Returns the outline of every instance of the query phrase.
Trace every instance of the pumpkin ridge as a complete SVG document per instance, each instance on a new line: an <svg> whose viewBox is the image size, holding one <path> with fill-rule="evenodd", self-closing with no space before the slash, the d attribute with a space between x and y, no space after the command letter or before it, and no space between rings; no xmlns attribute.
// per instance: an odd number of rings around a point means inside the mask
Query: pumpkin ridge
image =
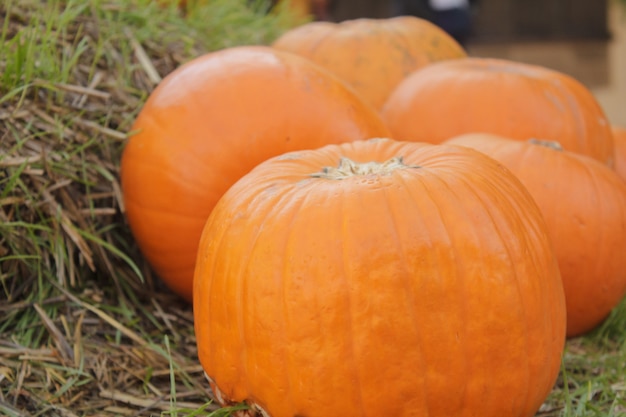
<svg viewBox="0 0 626 417"><path fill-rule="evenodd" d="M291 227L297 219L301 209L310 197L308 190L308 186L313 186L313 183L309 183L302 187L303 182L298 182L300 186L290 185L281 196L272 196L271 201L266 204L271 204L271 208L266 212L265 218L272 218L281 217L276 215L283 210L289 214L291 218L289 222L285 224L285 230L289 230L284 237L284 245L285 261L282 266L284 272L282 277L292 277L288 270L289 266L289 249L295 246L289 243L298 239L296 232L302 229L297 227ZM297 373L292 373L284 368L292 369L297 372L298 367L293 365L293 345L282 343L284 353L281 355L285 360L280 363L282 371L285 391L284 396L286 398L293 399L292 388L294 385L294 379L298 379ZM283 291L281 294L282 300L282 308L281 323L283 331L279 334L285 335L285 339L292 340L291 336L298 325L289 324L291 318L295 317L292 309L287 308L288 293L291 280L284 280L281 286ZM261 403L256 399L249 396L244 402L259 407ZM283 203L286 201L290 202L295 200L296 198L298 202L298 207L290 204L287 210ZM290 409L295 413L299 405L292 402ZM359 381L358 373L355 366L355 380ZM362 415L366 415L364 406L362 405ZM357 388L356 393L361 394L361 391ZM353 363L356 363L355 357L353 355ZM348 239L341 240L344 244ZM362 398L360 396L360 403L363 404ZM248 334L254 334L253 329ZM258 207L251 207L256 211ZM255 256L252 252L250 258ZM279 366L279 364L275 364L275 368ZM291 321L297 322L297 316L296 319ZM256 297L253 294L252 299ZM351 335L351 332L346 333ZM352 320L350 324L352 327Z"/></svg>
<svg viewBox="0 0 626 417"><path fill-rule="evenodd" d="M446 239L450 242L455 242L450 231L451 229L448 221L446 221L445 214L439 204L433 203L437 210L440 221L443 226L442 230L446 233ZM460 314L466 318L469 310L467 303L467 285L465 280L456 278L456 282L461 281L463 291L460 297L461 302L456 305L461 305ZM432 178L442 184L441 189L445 189L446 198L458 201L463 201L461 197L455 193L447 181L440 177ZM463 264L459 261L458 248L453 245L450 246L453 247L452 255L457 273L464 270ZM464 370L467 374L469 370L467 365L469 356L468 347L466 343L461 350L463 354L464 362ZM459 397L462 397L461 404L465 402L468 391L466 383L463 388L463 392L458 394ZM460 331L463 332L463 336L457 336L464 340L468 339L466 328L461 326ZM439 256L434 260L438 264L437 271L441 271L443 269L439 266L441 261ZM479 241L478 235L474 233L476 240ZM463 215L469 217L467 212ZM440 202L440 197L435 201ZM427 195L432 196L429 191Z"/></svg>
<svg viewBox="0 0 626 417"><path fill-rule="evenodd" d="M485 201L481 194L475 189L475 183L469 181L464 177L459 176L458 179L466 185L468 190L472 192L483 207L483 212L488 214L494 229L499 239L499 246L504 249L507 255L507 263L514 264L509 241L501 232L501 225L496 221L490 208L492 205ZM521 306L517 316L521 317L526 331L522 332L524 338L525 352L529 352L531 344L529 337L530 337L528 311L528 300L522 296L523 292L520 286L519 271L515 268L510 268L513 272L513 281L519 301L517 305ZM529 405L535 400L530 398L531 368L530 361L525 360L525 366L526 372L523 374L526 380L523 385L526 389L523 402L521 404L525 410L529 409ZM526 213L522 212L518 212L513 221L518 224L531 224L526 219ZM495 188L500 188L500 181L493 181L489 183ZM483 234L479 233L477 235L480 242L484 239ZM554 323L547 323L546 326L550 328L554 328ZM546 392L546 396L551 387L543 387ZM510 207L510 200L507 199L505 204ZM533 264L534 270L537 266ZM476 173L481 174L477 169ZM512 222L509 218L508 223ZM527 198L530 197L527 193Z"/></svg>
<svg viewBox="0 0 626 417"><path fill-rule="evenodd" d="M399 176L400 180L406 189L410 199L414 201L414 206L419 211L415 217L421 224L420 230L426 226L424 220L429 216L424 216L422 212L423 210L421 202L427 197L430 204L437 208L439 220L444 225L442 214L440 209L429 191L425 180L419 183L423 190L418 194L417 187L412 187L407 184L403 176ZM425 365L427 362L424 351L422 348L422 343L417 343L416 348L419 352L419 361L421 368L421 374L418 379L421 384L422 388L420 392L424 393L424 397L426 397L428 382ZM413 309L414 313L414 319L417 339L421 342L423 338L422 330L419 325L419 313ZM438 264L440 261L439 257L432 256L432 250L429 254L428 263L434 264ZM414 289L410 294L417 294L413 280L410 280L410 288ZM441 268L433 268L440 276L441 274ZM448 240L450 240L449 231L444 227L445 231L448 236ZM430 246L432 247L432 238L429 233ZM430 406L428 405L426 410L429 414ZM426 398L423 400L428 404L428 399ZM417 305L415 301L412 305ZM415 299L414 295L412 298Z"/></svg>
<svg viewBox="0 0 626 417"><path fill-rule="evenodd" d="M445 238L441 239L452 243L458 238L453 238L450 232L451 228L451 222L447 219L441 207L442 201L448 201L448 205L457 205L453 202L462 202L463 198L454 192L446 179L438 176L428 176L426 180L420 182L422 190L407 186L411 199L415 202L415 206L418 210L422 208L424 199L428 198L430 204L436 209L438 216L438 220L441 225L441 232L445 233ZM454 305L463 305L457 312L457 315L465 317L468 308L464 294L459 296L460 302L455 301ZM438 256L428 258L430 263L438 265L433 271L439 272L443 269L439 266L448 261ZM451 254L454 259L455 269L457 272L468 269L460 263L455 249ZM433 167L426 163L426 168L432 168L437 171L441 169L445 169L446 160L433 160L429 158L429 162L433 161L437 164L444 164ZM468 391L466 383L461 392L456 392L456 397L465 397ZM460 328L456 329L457 333L463 332L462 340L467 340L465 329L462 325ZM467 348L460 348L465 359L469 356ZM425 387L424 392L428 391L429 379L423 379ZM463 368L468 372L467 360L463 360ZM418 327L418 338L425 332ZM458 403L461 408L465 400L460 398ZM479 234L473 233L477 242L479 241ZM428 404L427 413L434 407ZM421 219L430 217L432 216L415 216ZM458 277L456 281L465 284L465 280L458 280ZM416 323L419 323L419 319L416 319ZM427 363L423 358L422 362ZM404 178L400 177L404 183ZM428 375L426 371L422 373ZM427 234L431 237L432 233ZM464 291L466 287L464 284Z"/></svg>
<svg viewBox="0 0 626 417"><path fill-rule="evenodd" d="M279 300L282 307L281 321L283 330L280 334L285 336L286 340L292 340L291 336L294 328L293 319L289 312L287 301L289 298L287 293L290 286L288 282L294 279L288 272L290 256L290 251L293 246L291 242L300 238L296 234L296 228L291 227L297 219L303 207L310 196L306 189L299 189L295 187L290 187L281 197L274 201L272 209L269 210L266 217L274 217L276 212L284 209L283 204L285 200L290 202L294 200L294 196L298 194L303 194L298 200L298 206L290 205L288 212L291 218L288 222L285 223L285 229L289 231L283 237L283 252L285 255L282 267L283 272L281 276L284 281L281 287L281 300ZM293 350L293 345L282 342L284 362L280 364L284 381L284 386L285 392L284 397L289 399L290 404L289 408L296 413L296 406L293 402L293 389L294 383L292 374L288 369L297 369L297 366L292 365L294 355ZM250 333L254 333L253 328Z"/></svg>
<svg viewBox="0 0 626 417"><path fill-rule="evenodd" d="M194 295L200 292L199 288L199 280L197 279L197 271L204 269L208 255L208 251L198 255L194 272L193 293ZM200 327L199 321L196 320L194 324L196 334L201 333L205 337L210 340L213 332L212 326L217 323L210 322ZM214 251L219 251L219 249L224 242L224 237L228 227L222 227L219 234L212 238L210 246ZM210 363L215 363L216 349L204 349L202 345L198 345L198 354L199 358L208 358ZM214 280L207 280L201 289L211 292ZM215 373L212 378L206 373L207 366L203 364L206 378L211 382L215 379ZM214 269L219 259L214 257L212 260L211 268ZM213 312L213 305L208 305L211 316ZM215 394L219 397L221 393L217 392ZM211 224L210 217L207 226Z"/></svg>
<svg viewBox="0 0 626 417"><path fill-rule="evenodd" d="M354 376L354 385L357 387L356 392L358 396L358 408L361 416L367 415L364 402L363 393L363 382L359 370L356 350L356 343L352 329L356 328L354 322L355 322L354 305L350 291L345 291L346 302L349 320L348 321L349 327L345 334L349 335L350 339L350 365L351 372ZM341 221L342 226L341 231L342 240L341 246L341 255L343 267L342 276L346 286L350 287L351 275L348 266L351 265L349 253L346 246L353 240L344 238L351 235L348 229L348 222ZM339 218L344 220L349 218L353 208L346 204L345 193L341 193L341 213Z"/></svg>
<svg viewBox="0 0 626 417"><path fill-rule="evenodd" d="M517 296L519 300L518 304L520 307L519 316L526 319L522 320L524 328L523 334L524 338L525 352L529 352L530 348L527 303L523 296L523 292L520 286L521 280L519 276L519 271L515 268L511 268ZM531 368L529 360L524 360L525 369L524 376L525 380L521 385L525 387L525 390L522 403L525 410L530 402L530 392L528 388L531 381ZM510 265L514 263L512 254L506 238L502 234L501 228L496 221L493 221L495 231L500 241L500 244L507 254L507 261ZM490 218L493 220L493 216L490 208L491 204L486 204L484 200L475 189L473 183L465 182L469 189L476 195L477 201L480 201L486 213L488 213ZM521 219L522 213L515 217L516 222L522 223ZM496 189L496 184L492 183Z"/></svg>
<svg viewBox="0 0 626 417"><path fill-rule="evenodd" d="M282 290L280 302L282 308L281 321L281 326L282 330L279 335L284 335L285 339L292 340L291 335L293 332L294 326L290 324L291 315L287 306L289 283L289 278L294 278L288 273L289 261L289 250L294 246L290 243L299 238L296 234L297 228L292 227L298 218L302 208L310 197L306 187L300 188L292 185L285 188L283 194L279 196L273 195L270 202L271 208L266 212L265 219L270 218L276 218L278 213L285 212L289 214L290 220L285 223L285 230L289 230L282 238L284 248L282 252L286 255L282 266L283 272L281 276L283 280L280 286ZM293 384L294 375L291 374L288 369L297 369L297 366L286 366L286 364L293 362L293 346L286 343L279 343L283 348L282 356L285 360L280 363L283 386L285 390L284 397L290 399L290 409L294 411L297 405L293 403ZM261 232L260 228L255 237L254 249L256 247L256 242ZM250 329L248 334L254 335L254 329ZM257 295L252 294L250 299L254 300ZM291 204L295 200L297 201L297 205ZM289 203L287 209L285 202ZM264 219L260 224L266 223ZM252 346L246 343L246 347ZM275 364L276 368L280 365Z"/></svg>
<svg viewBox="0 0 626 417"><path fill-rule="evenodd" d="M476 190L471 181L467 181L466 176L456 175L454 180L464 183L467 188L474 196L476 201L480 202L482 208L482 212L488 216L490 225L496 233L498 237L497 245L507 253L506 260L507 264L513 264L513 260L507 241L501 233L499 223L494 217L490 207L489 201L485 201L482 194ZM521 296L521 292L518 279L518 271L513 268L513 274L512 280L507 280L509 284L513 283L516 289L515 293L519 296L519 304L526 304ZM445 188L448 195L446 198L458 201L463 201L463 197L458 195L448 186L448 182L438 178ZM478 247L487 247L484 244L485 234L479 229L474 229L472 234ZM458 256L454 256L457 271L465 271L468 267L458 263ZM529 347L528 332L528 326L524 320L519 321L524 321L525 331L523 332L526 346ZM516 316L520 318L526 318L526 309L521 309L517 312ZM525 399L522 404L527 409L529 401L527 388ZM525 383L530 382L530 371L525 374L526 379ZM454 241L449 233L450 227L445 228L450 240ZM441 218L444 225L448 223L441 212ZM495 188L499 188L498 183L489 182ZM464 304L464 312L470 311L468 306ZM481 177L480 170L475 170L474 173ZM465 357L470 356L466 349L464 349ZM516 223L525 223L518 217ZM467 396L469 386L463 391ZM526 362L526 369L530 369L530 364ZM468 372L473 372L470 368ZM464 285L464 289L468 288Z"/></svg>
<svg viewBox="0 0 626 417"><path fill-rule="evenodd" d="M484 193L479 192L475 186L475 182L470 181L464 176L456 176L458 181L465 184L469 192L474 196L474 200L480 203L481 211L486 214L490 224L493 229L487 236L482 229L478 228L473 224L475 231L474 233L478 247L489 247L485 240L491 237L491 233L495 234L497 241L496 245L506 253L505 263L509 265L514 265L514 260L507 236L502 233L501 219L496 218L492 210L493 204L493 200L489 199L485 199ZM525 349L523 351L528 353L530 344L527 308L528 302L522 295L523 292L520 285L522 281L519 275L519 270L515 268L508 268L512 271L512 275L506 280L510 288L514 288L516 303L520 308L515 313L515 317L517 317L519 322L523 322L524 329L521 333L523 336ZM524 361L526 371L524 375L525 379L521 384L526 387L523 399L520 403L523 408L527 409L530 402L529 395L530 393L528 387L531 382L530 373L530 365L529 361ZM528 223L522 218L523 214L519 213L513 219L507 218L507 227L512 223L519 225ZM503 194L501 183L498 180L489 182L490 186L498 190L499 194ZM513 209L508 198L504 202L506 209ZM476 174L482 179L480 180L486 182L480 170L475 170ZM484 266L480 270L484 270Z"/></svg>
<svg viewBox="0 0 626 417"><path fill-rule="evenodd" d="M235 319L241 332L240 337L242 349L237 355L239 364L237 369L244 370L236 376L239 381L235 381L234 385L245 386L245 402L251 405L257 402L250 394L251 392L249 381L248 348L250 344L247 336L255 332L249 332L246 318L249 314L249 309L255 301L255 294L249 296L250 286L246 284L246 269L250 262L254 257L261 231L259 228L253 236L250 236L249 242L244 250L238 251L239 259L241 260L237 277L237 287L242 289L237 291L238 297L236 310L238 313ZM290 193L291 189L285 189L283 195L272 197L273 204L271 209L266 211L264 219L266 219L276 211L282 209L281 201ZM249 195L243 191L247 201L246 206L256 207L258 211L259 206L267 205L267 201L262 201L258 198L249 199ZM225 398L231 403L233 398ZM234 222L232 220L228 226L232 226ZM246 298L251 297L250 303ZM214 379L218 379L215 374Z"/></svg>

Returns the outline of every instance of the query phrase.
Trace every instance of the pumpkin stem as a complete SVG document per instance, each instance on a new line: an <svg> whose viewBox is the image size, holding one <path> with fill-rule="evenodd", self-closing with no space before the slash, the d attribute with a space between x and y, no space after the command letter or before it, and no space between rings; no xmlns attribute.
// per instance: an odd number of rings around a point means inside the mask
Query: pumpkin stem
<svg viewBox="0 0 626 417"><path fill-rule="evenodd" d="M413 165L405 165L403 159L400 155L399 157L394 157L384 162L363 162L365 163L356 162L346 157L340 158L339 167L324 167L321 172L311 174L312 177L319 178L338 180L344 179L355 176L380 175L388 175L392 172L398 169L417 168L421 166Z"/></svg>
<svg viewBox="0 0 626 417"><path fill-rule="evenodd" d="M547 147L557 151L563 151L563 147L561 145L558 141L543 140L532 138L528 140L529 143Z"/></svg>

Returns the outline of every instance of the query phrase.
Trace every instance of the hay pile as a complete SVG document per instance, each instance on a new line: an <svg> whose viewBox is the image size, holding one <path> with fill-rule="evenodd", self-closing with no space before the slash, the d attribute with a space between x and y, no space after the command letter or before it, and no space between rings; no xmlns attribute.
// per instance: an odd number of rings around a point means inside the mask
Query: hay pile
<svg viewBox="0 0 626 417"><path fill-rule="evenodd" d="M119 161L131 124L149 93L165 75L184 62L208 51L240 44L267 44L291 23L285 14L266 15L261 7L250 7L245 0L215 0L204 6L190 9L184 17L175 6L160 6L151 1L112 0L65 1L9 0L0 3L0 200L0 415L14 416L149 415L186 415L190 410L215 409L196 356L191 307L167 291L149 269L135 245L125 220L119 181Z"/></svg>

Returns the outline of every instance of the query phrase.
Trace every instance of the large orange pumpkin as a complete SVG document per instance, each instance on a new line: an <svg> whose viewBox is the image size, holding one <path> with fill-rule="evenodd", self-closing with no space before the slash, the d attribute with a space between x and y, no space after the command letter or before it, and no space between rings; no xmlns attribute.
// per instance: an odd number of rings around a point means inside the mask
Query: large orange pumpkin
<svg viewBox="0 0 626 417"><path fill-rule="evenodd" d="M535 137L560 142L564 149L588 155L610 165L613 160L613 145L609 122L601 107L589 90L571 76L543 67L505 60L482 58L467 58L436 63L415 72L403 80L389 97L382 112L395 139L440 143L456 135L475 132L485 132L500 135L519 140Z"/></svg>
<svg viewBox="0 0 626 417"><path fill-rule="evenodd" d="M615 155L615 159L614 168L621 178L626 181L626 128L619 126L613 125L612 127L614 146Z"/></svg>
<svg viewBox="0 0 626 417"><path fill-rule="evenodd" d="M467 57L466 52L456 41L443 30L426 20L410 16L402 16L386 19L368 19L364 18L344 21L339 23L321 22L312 22L287 31L273 43L272 47L295 53L305 57L330 70L353 87L363 98L377 109L381 108L388 96L401 80L413 71L439 60Z"/></svg>
<svg viewBox="0 0 626 417"><path fill-rule="evenodd" d="M247 46L222 50L197 58L168 75L149 97L131 129L136 132L128 141L121 160L121 180L129 225L142 252L158 274L174 291L191 301L193 273L198 243L203 226L217 200L240 177L266 158L292 150L316 148L329 143L337 143L386 135L387 129L378 115L333 75L297 56L261 46Z"/></svg>
<svg viewBox="0 0 626 417"><path fill-rule="evenodd" d="M533 141L522 142L487 134L467 134L452 139L445 143L467 146L480 151L501 162L517 176L530 192L542 211L555 247L565 290L567 313L567 336L577 336L589 331L601 323L621 300L626 291L626 185L612 169L589 157L562 150L555 144Z"/></svg>
<svg viewBox="0 0 626 417"><path fill-rule="evenodd" d="M194 319L200 360L221 402L246 401L256 410L270 417L387 416L470 417L533 416L551 389L558 373L565 336L565 307L559 271L541 214L529 194L512 174L490 158L469 149L379 139L326 146L317 150L290 153L265 161L229 189L212 212L201 238L194 284Z"/></svg>

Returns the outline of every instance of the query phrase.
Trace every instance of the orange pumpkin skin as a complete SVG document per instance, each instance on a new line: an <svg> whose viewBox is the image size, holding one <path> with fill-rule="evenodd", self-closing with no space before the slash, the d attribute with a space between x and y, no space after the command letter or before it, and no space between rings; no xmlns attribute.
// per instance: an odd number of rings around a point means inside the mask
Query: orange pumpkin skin
<svg viewBox="0 0 626 417"><path fill-rule="evenodd" d="M172 290L190 301L197 246L203 226L215 203L234 182L263 160L288 151L318 147L330 143L337 143L386 135L388 131L379 116L333 75L299 57L261 46L251 46L226 49L197 58L168 75L149 97L131 129L137 133L131 136L124 150L121 163L121 181L128 222L141 250L156 272Z"/></svg>
<svg viewBox="0 0 626 417"><path fill-rule="evenodd" d="M231 187L216 206L203 230L194 281L194 320L200 361L222 403L246 401L272 417L316 416L468 416L533 416L552 388L558 373L565 336L565 311L563 291L556 261L538 208L516 178L495 161L469 149L379 139L326 146L317 150L290 153L265 161ZM410 167L379 174L367 173L338 180L311 176L347 157L358 162L385 161L400 155Z"/></svg>
<svg viewBox="0 0 626 417"><path fill-rule="evenodd" d="M533 137L557 141L566 149L593 157L609 165L613 163L613 146L609 123L602 109L590 91L572 77L546 68L507 60L480 58L468 58L437 63L411 74L395 89L384 106L382 113L395 139L439 143L457 135L476 132L490 133L518 140L525 140Z"/></svg>
<svg viewBox="0 0 626 417"><path fill-rule="evenodd" d="M274 48L287 51L301 55L330 70L353 87L363 98L377 109L381 108L388 96L401 80L414 71L436 61L467 57L466 52L455 40L444 31L426 20L410 16L402 16L386 19L370 19L364 18L344 21L339 23L321 22L312 22L287 31L272 44Z"/></svg>
<svg viewBox="0 0 626 417"><path fill-rule="evenodd" d="M571 337L585 334L600 324L621 300L626 292L626 258L623 254L626 247L626 185L612 169L589 157L528 142L522 142L487 134L467 134L451 139L445 143L472 147L501 162L515 174L527 188L539 206L545 218L551 238L554 244L564 285L567 310L567 335Z"/></svg>
<svg viewBox="0 0 626 417"><path fill-rule="evenodd" d="M626 180L626 128L618 126L613 125L612 128L614 145L615 157L614 169L623 180Z"/></svg>

